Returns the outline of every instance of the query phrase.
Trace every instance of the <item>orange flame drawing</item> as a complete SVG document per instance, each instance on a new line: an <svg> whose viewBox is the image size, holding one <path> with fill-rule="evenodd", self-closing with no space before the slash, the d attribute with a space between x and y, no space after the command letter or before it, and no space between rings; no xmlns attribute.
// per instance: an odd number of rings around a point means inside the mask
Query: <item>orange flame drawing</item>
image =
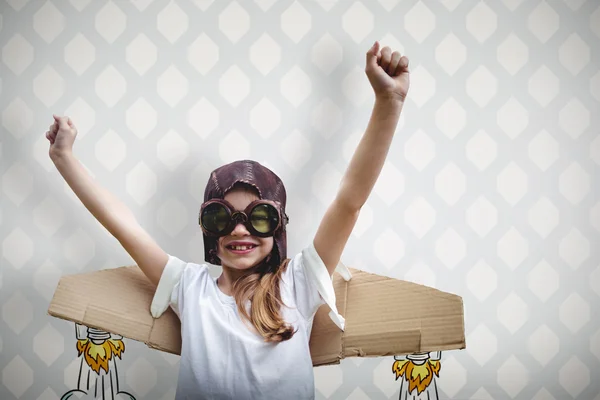
<svg viewBox="0 0 600 400"><path fill-rule="evenodd" d="M120 359L124 349L124 342L119 339L108 339L99 344L95 344L91 339L82 339L77 342L78 357L83 353L87 364L98 374L100 374L100 368L104 369L108 374L109 362L115 354Z"/></svg>
<svg viewBox="0 0 600 400"><path fill-rule="evenodd" d="M440 365L440 361L428 360L421 365L416 365L410 360L398 360L393 363L392 370L396 375L396 380L402 375L409 385L409 394L416 388L419 395L421 393L427 388L431 382L434 374L439 378Z"/></svg>

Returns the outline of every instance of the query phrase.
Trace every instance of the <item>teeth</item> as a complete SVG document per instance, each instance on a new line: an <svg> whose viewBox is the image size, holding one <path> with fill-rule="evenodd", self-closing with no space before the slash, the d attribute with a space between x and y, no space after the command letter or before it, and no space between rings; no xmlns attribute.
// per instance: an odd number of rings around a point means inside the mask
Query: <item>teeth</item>
<svg viewBox="0 0 600 400"><path fill-rule="evenodd" d="M232 246L230 247L234 250L246 250L254 246Z"/></svg>

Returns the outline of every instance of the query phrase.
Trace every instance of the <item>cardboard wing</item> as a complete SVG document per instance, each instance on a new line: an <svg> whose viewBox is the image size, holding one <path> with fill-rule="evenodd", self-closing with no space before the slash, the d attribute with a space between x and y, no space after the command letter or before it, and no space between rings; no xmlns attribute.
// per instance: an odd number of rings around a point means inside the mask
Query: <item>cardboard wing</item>
<svg viewBox="0 0 600 400"><path fill-rule="evenodd" d="M365 357L386 356L465 348L463 301L461 297L417 284L350 269L353 278L347 282L338 274L334 274L334 285L338 310L346 319L345 331L341 332L328 316L329 306L323 305L318 311L314 320L310 344L311 354L314 366L339 363L341 359L354 356ZM152 348L180 355L181 346L180 323L175 313L169 308L158 320L151 317L150 308L155 288L136 265L65 276L60 279L47 313L52 316L99 329L141 342Z"/></svg>

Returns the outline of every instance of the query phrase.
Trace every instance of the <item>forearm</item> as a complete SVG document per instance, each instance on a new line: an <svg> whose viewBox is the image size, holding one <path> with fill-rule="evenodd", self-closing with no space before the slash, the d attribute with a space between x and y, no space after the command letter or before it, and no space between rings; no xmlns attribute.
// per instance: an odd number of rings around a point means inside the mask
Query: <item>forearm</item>
<svg viewBox="0 0 600 400"><path fill-rule="evenodd" d="M132 228L137 222L134 215L122 202L101 186L90 176L76 157L71 153L51 157L55 166L70 187L83 204L92 214L113 236L119 240L121 227L129 225Z"/></svg>
<svg viewBox="0 0 600 400"><path fill-rule="evenodd" d="M403 102L397 99L376 98L372 114L365 133L362 137L343 177L336 201L352 210L359 210L367 200L381 172L397 127L403 106Z"/></svg>

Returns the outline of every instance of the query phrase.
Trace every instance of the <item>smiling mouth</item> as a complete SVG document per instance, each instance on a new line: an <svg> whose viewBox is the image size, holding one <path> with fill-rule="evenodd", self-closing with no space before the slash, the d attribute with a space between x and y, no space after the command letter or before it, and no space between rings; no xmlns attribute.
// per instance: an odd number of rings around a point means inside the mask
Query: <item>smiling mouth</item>
<svg viewBox="0 0 600 400"><path fill-rule="evenodd" d="M226 249L236 254L245 254L250 252L257 247L257 245L251 244L249 245L228 245L227 244Z"/></svg>

